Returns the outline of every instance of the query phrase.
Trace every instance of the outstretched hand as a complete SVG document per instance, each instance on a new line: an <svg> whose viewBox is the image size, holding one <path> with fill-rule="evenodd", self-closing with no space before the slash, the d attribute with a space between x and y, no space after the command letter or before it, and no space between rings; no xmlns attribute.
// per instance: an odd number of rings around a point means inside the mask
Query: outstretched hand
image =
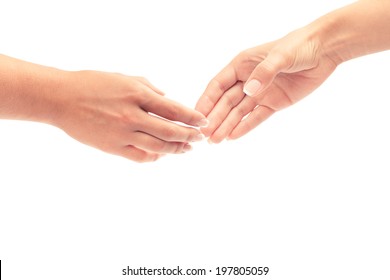
<svg viewBox="0 0 390 280"><path fill-rule="evenodd" d="M309 94L324 82L335 69L337 65L324 51L321 43L316 37L311 35L310 30L300 29L279 40L246 50L241 53L236 57L215 77L211 81L196 105L196 109L207 117L210 122L207 128L203 128L202 131L212 143L218 143L226 138L231 139L239 138L253 129L274 113L295 103Z"/></svg>
<svg viewBox="0 0 390 280"><path fill-rule="evenodd" d="M119 155L138 162L154 161L164 154L171 153L182 153L191 150L190 142L201 141L204 137L198 129L193 128L206 125L207 121L202 114L168 99L164 97L162 92L152 85L144 78L126 76L122 75L92 71L72 72L68 85L71 85L66 93L59 99L60 109L54 124L79 141L107 152ZM176 122L187 124L183 126Z"/></svg>

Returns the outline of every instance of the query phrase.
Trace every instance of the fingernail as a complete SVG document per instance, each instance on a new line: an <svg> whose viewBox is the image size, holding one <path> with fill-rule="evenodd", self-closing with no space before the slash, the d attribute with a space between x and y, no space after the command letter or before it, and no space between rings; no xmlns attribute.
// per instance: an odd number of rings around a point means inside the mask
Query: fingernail
<svg viewBox="0 0 390 280"><path fill-rule="evenodd" d="M255 79L249 81L245 86L243 90L245 94L249 95L247 96L252 96L256 95L256 93L260 90L262 86L261 82Z"/></svg>
<svg viewBox="0 0 390 280"><path fill-rule="evenodd" d="M193 149L191 145L187 144L183 147L183 152L187 152L192 150Z"/></svg>
<svg viewBox="0 0 390 280"><path fill-rule="evenodd" d="M200 120L197 124L198 127L207 127L209 124L209 120L205 118L204 118Z"/></svg>
<svg viewBox="0 0 390 280"><path fill-rule="evenodd" d="M196 142L201 141L205 139L205 135L203 134L198 134L193 140L193 142Z"/></svg>
<svg viewBox="0 0 390 280"><path fill-rule="evenodd" d="M211 139L210 137L207 142L210 144L214 144Z"/></svg>

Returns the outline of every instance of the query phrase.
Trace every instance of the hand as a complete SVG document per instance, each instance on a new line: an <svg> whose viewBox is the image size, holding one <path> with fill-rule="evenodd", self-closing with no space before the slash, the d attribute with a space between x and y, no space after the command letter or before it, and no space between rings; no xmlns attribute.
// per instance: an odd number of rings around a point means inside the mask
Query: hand
<svg viewBox="0 0 390 280"><path fill-rule="evenodd" d="M181 122L191 126L199 126L206 125L206 119L201 113L183 106L164 97L162 92L156 88L143 78L125 76L117 74L90 71L70 72L70 78L66 83L66 92L57 97L58 111L53 124L61 128L71 136L79 141L109 153L119 155L138 162L153 161L159 158L162 154L171 153L182 153L191 149L190 142L202 140L204 137L198 129L173 123L172 121Z"/></svg>
<svg viewBox="0 0 390 280"><path fill-rule="evenodd" d="M295 103L309 94L324 82L335 69L338 64L328 56L326 52L322 49L322 45L315 33L308 28L304 28L294 32L279 40L250 49L242 52L210 82L197 104L196 109L206 116L210 122L207 128L203 128L202 132L208 137L210 142L219 143L225 138L236 139L247 133L269 117L275 112Z"/></svg>

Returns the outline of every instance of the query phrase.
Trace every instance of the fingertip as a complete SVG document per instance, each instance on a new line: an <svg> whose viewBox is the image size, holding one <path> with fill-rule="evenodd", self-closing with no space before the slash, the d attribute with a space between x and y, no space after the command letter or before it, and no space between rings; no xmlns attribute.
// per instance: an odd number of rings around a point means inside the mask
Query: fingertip
<svg viewBox="0 0 390 280"><path fill-rule="evenodd" d="M191 111L188 111L189 117L188 115L189 121L186 123L188 124L196 127L203 128L207 127L209 125L209 121L205 115L196 109L193 109L187 108Z"/></svg>
<svg viewBox="0 0 390 280"><path fill-rule="evenodd" d="M145 152L147 153L143 156L145 157L140 158L138 162L141 163L149 163L154 162L161 158L161 154L155 153Z"/></svg>
<svg viewBox="0 0 390 280"><path fill-rule="evenodd" d="M208 138L210 136L206 133L208 132L203 128L201 128L199 129L200 133L204 136L204 139Z"/></svg>
<svg viewBox="0 0 390 280"><path fill-rule="evenodd" d="M228 141L233 141L238 139L239 137L240 139L240 136L236 134L234 129L231 134L225 139Z"/></svg>
<svg viewBox="0 0 390 280"><path fill-rule="evenodd" d="M190 144L186 144L185 146L184 144L183 151L181 152L185 153L193 150L193 148Z"/></svg>
<svg viewBox="0 0 390 280"><path fill-rule="evenodd" d="M219 144L225 139L220 137L219 137L215 135L213 135L209 137L208 142L210 144Z"/></svg>
<svg viewBox="0 0 390 280"><path fill-rule="evenodd" d="M202 141L207 137L203 134L202 133L198 134L194 139L193 142L201 142Z"/></svg>
<svg viewBox="0 0 390 280"><path fill-rule="evenodd" d="M201 128L205 128L208 127L208 126L210 123L208 119L204 117L201 120L196 123L196 126Z"/></svg>
<svg viewBox="0 0 390 280"><path fill-rule="evenodd" d="M258 80L257 79L253 79L249 81L244 85L243 92L247 95L251 97L255 96L259 94L263 88L263 84Z"/></svg>
<svg viewBox="0 0 390 280"><path fill-rule="evenodd" d="M209 125L208 127L202 128L200 128L200 132L205 136L205 138L209 137L212 133L214 131L211 131Z"/></svg>

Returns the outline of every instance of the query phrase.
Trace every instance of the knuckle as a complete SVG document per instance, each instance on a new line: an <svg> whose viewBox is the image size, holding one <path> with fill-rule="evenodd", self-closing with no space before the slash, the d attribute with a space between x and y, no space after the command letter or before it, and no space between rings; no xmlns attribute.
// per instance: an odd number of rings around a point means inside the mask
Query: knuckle
<svg viewBox="0 0 390 280"><path fill-rule="evenodd" d="M151 146L152 150L156 152L160 153L165 151L167 147L167 143L163 141L158 141L154 142Z"/></svg>
<svg viewBox="0 0 390 280"><path fill-rule="evenodd" d="M138 102L139 102L147 97L145 94L145 89L143 85L141 84L135 84L130 90L129 88L129 92L131 92L131 94L129 94L129 98L131 98L131 100L129 101Z"/></svg>
<svg viewBox="0 0 390 280"><path fill-rule="evenodd" d="M234 97L230 95L225 95L224 98L224 102L226 105L227 106L230 108L234 108L236 105L235 97Z"/></svg>
<svg viewBox="0 0 390 280"><path fill-rule="evenodd" d="M248 59L250 56L249 50L244 50L240 52L234 59L235 61L239 61L248 60Z"/></svg>
<svg viewBox="0 0 390 280"><path fill-rule="evenodd" d="M141 150L135 147L130 145L131 146L126 146L113 152L113 154L120 156L121 156L135 162L139 163L143 163L157 160L158 159L158 155L157 154L149 153L143 150Z"/></svg>
<svg viewBox="0 0 390 280"><path fill-rule="evenodd" d="M119 120L122 125L127 128L126 130L135 126L140 122L139 117L138 118L137 114L123 114L120 118L120 120Z"/></svg>
<svg viewBox="0 0 390 280"><path fill-rule="evenodd" d="M262 64L264 69L269 72L273 73L281 70L281 67L288 65L288 67L291 63L291 56L284 54L286 53L282 50L274 48L269 54L268 57L269 58L264 60Z"/></svg>
<svg viewBox="0 0 390 280"><path fill-rule="evenodd" d="M171 149L171 153L176 154L182 153L183 152L183 148L185 144L183 143L174 143L176 144L172 145Z"/></svg>
<svg viewBox="0 0 390 280"><path fill-rule="evenodd" d="M225 92L227 89L225 85L220 81L216 78L215 78L210 81L210 85L212 85L217 89L222 92ZM214 103L218 101L219 100L211 100L213 104Z"/></svg>
<svg viewBox="0 0 390 280"><path fill-rule="evenodd" d="M235 116L240 117L244 117L242 116L246 115L246 110L245 112L244 108L240 107L235 107L232 111Z"/></svg>
<svg viewBox="0 0 390 280"><path fill-rule="evenodd" d="M153 157L152 157L145 152L141 154L140 154L135 157L132 158L132 160L138 163L144 163L152 161Z"/></svg>
<svg viewBox="0 0 390 280"><path fill-rule="evenodd" d="M137 105L141 103L144 98L144 94L142 91L141 87L140 87L138 85L134 85L130 86L125 86L122 90L121 94L123 95L116 100L122 103L123 104L127 104L125 105L131 104L136 106ZM118 103L117 103L119 108L120 104Z"/></svg>
<svg viewBox="0 0 390 280"><path fill-rule="evenodd" d="M172 140L176 138L177 138L178 133L176 129L172 127L167 127L169 128L164 129L163 133L165 138L168 140Z"/></svg>
<svg viewBox="0 0 390 280"><path fill-rule="evenodd" d="M146 78L141 76L134 77L137 79L137 80L143 83L148 83L149 82L147 78L146 80Z"/></svg>
<svg viewBox="0 0 390 280"><path fill-rule="evenodd" d="M261 67L258 69L261 71L257 71L259 75L264 74L264 73L270 75L276 72L277 70L277 68L275 64L269 60L265 59L261 64Z"/></svg>
<svg viewBox="0 0 390 280"><path fill-rule="evenodd" d="M259 52L254 52L252 49L248 49L241 52L234 58L233 63L237 65L245 65L248 67L253 69L254 67L264 59L264 56L258 53Z"/></svg>
<svg viewBox="0 0 390 280"><path fill-rule="evenodd" d="M173 120L177 120L179 117L180 116L178 108L177 108L174 106L168 106L170 107L166 108L167 110L167 114L166 114L168 119Z"/></svg>
<svg viewBox="0 0 390 280"><path fill-rule="evenodd" d="M192 142L197 141L197 137L199 136L199 131L198 131L194 129L189 129L191 130L187 131L187 135L186 140L188 142Z"/></svg>

